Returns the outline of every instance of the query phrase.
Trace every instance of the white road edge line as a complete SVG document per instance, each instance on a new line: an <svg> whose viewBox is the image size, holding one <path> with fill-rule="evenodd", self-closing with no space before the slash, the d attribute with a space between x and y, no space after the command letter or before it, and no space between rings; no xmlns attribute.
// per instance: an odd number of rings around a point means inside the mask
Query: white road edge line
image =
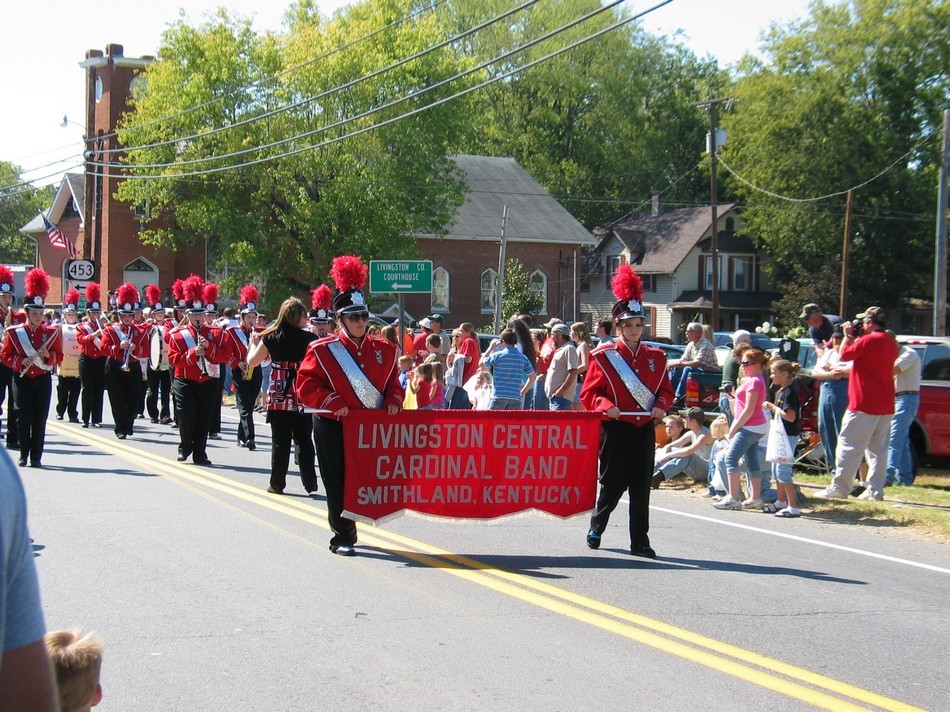
<svg viewBox="0 0 950 712"><path fill-rule="evenodd" d="M786 533L773 531L739 523L724 521L720 519L679 511L651 505L650 509L656 511L700 520L788 539L879 559L942 573L950 574L950 569L942 568L937 566L889 556L869 551L839 545Z"/></svg>

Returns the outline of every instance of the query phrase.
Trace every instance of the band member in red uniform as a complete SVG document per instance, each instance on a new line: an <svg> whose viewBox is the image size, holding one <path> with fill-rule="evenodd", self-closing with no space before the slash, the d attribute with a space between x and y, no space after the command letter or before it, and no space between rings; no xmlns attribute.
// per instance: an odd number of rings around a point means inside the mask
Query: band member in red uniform
<svg viewBox="0 0 950 712"><path fill-rule="evenodd" d="M98 283L92 282L87 285L85 291L87 301L86 318L77 331L77 336L82 352L79 358L79 371L82 388L81 395L81 406L82 428L88 428L90 423L97 428L101 428L105 387L105 366L106 358L100 348L102 336L102 328L106 323L102 318L102 309L100 299L100 287Z"/></svg>
<svg viewBox="0 0 950 712"><path fill-rule="evenodd" d="M129 282L119 286L116 291L119 321L103 327L100 347L106 358L105 377L114 423L114 431L119 440L133 435L133 427L138 408L142 383L141 365L138 359L148 354L148 329L134 323L135 309L140 309L138 289Z"/></svg>
<svg viewBox="0 0 950 712"><path fill-rule="evenodd" d="M202 282L199 276L192 275L184 282L184 294L188 304L188 323L174 329L169 336L169 360L174 369L174 379L172 389L179 426L180 442L177 460L184 461L191 457L196 465L212 465L206 451L210 413L218 387L209 373L211 364L227 360L228 350L220 329L216 334L204 324L205 309L202 300Z"/></svg>
<svg viewBox="0 0 950 712"><path fill-rule="evenodd" d="M593 549L598 549L609 518L625 492L629 493L629 523L632 555L654 559L656 554L649 541L649 506L655 447L655 421L663 418L675 397L668 378L665 352L645 345L641 341L645 320L642 304L642 281L628 264L622 264L613 279L613 292L619 300L612 309L618 333L618 340L600 346L591 353L580 398L586 410L603 412L608 420L603 421L600 454L600 492L587 536L587 545Z"/></svg>
<svg viewBox="0 0 950 712"><path fill-rule="evenodd" d="M43 270L36 268L27 273L25 281L26 303L26 323L7 329L0 354L0 361L13 371L13 395L17 406L20 453L19 464L25 467L28 458L32 467L40 467L45 441L46 424L52 391L52 369L62 361L59 327L44 325L44 300L49 290L49 277Z"/></svg>
<svg viewBox="0 0 950 712"><path fill-rule="evenodd" d="M166 424L171 423L170 404L171 372L167 356L167 342L165 336L169 328L168 321L165 317L165 309L160 288L156 285L150 284L145 287L146 298L151 308L151 323L149 332L150 350L150 358L146 367L146 378L147 386L145 403L151 422ZM158 359L152 358L157 349ZM153 343L159 348L154 348Z"/></svg>
<svg viewBox="0 0 950 712"><path fill-rule="evenodd" d="M71 423L79 423L78 406L81 388L78 363L79 359L77 333L79 325L78 303L80 298L78 290L68 289L65 296L62 317L62 332L63 360L59 366L57 378L57 400L56 411L58 420L63 420L67 414Z"/></svg>
<svg viewBox="0 0 950 712"><path fill-rule="evenodd" d="M309 330L320 338L330 335L336 330L334 325L335 315L331 310L332 298L332 292L327 285L323 284L311 291L311 303L312 307L309 313Z"/></svg>
<svg viewBox="0 0 950 712"><path fill-rule="evenodd" d="M258 289L251 283L241 289L240 300L240 315L238 325L230 327L226 330L230 352L229 365L236 396L236 404L239 417L237 436L238 445L252 450L256 450L255 435L255 428L253 416L255 403L261 387L262 379L261 369L248 367L248 351L253 335L261 331L257 327L257 304L259 297Z"/></svg>
<svg viewBox="0 0 950 712"><path fill-rule="evenodd" d="M387 340L366 335L369 313L362 290L367 276L367 268L355 256L343 256L334 259L331 274L339 291L332 304L340 320L340 328L335 334L319 340L309 346L298 373L298 396L303 404L322 413L314 417L314 435L321 475L326 491L329 519L332 532L330 550L337 555L354 556L357 539L356 523L343 516L345 468L342 419L355 409L380 409L392 416L400 411L404 394L398 379L397 346Z"/></svg>
<svg viewBox="0 0 950 712"><path fill-rule="evenodd" d="M2 344L4 334L11 326L25 322L26 316L24 312L15 310L13 306L15 299L15 283L12 271L4 265L0 265L0 344ZM0 363L0 416L2 416L4 403L7 403L6 440L7 449L19 450L17 419L17 412L12 392L13 384L13 370Z"/></svg>
<svg viewBox="0 0 950 712"><path fill-rule="evenodd" d="M224 366L214 362L208 362L208 372L216 381L216 395L213 400L209 414L208 439L220 440L221 422L221 410L223 403L223 394L224 380L221 368L227 368L226 361ZM219 290L218 284L206 283L203 288L203 297L205 305L205 325L211 331L215 338L214 340L222 342L227 346L228 342L223 329L217 325L218 309L217 305ZM227 352L222 352L223 357Z"/></svg>

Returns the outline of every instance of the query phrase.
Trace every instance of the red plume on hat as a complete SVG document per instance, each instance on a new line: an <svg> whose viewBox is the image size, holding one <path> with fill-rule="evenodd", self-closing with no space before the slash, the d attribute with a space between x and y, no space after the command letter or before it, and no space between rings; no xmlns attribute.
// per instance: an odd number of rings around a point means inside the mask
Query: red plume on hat
<svg viewBox="0 0 950 712"><path fill-rule="evenodd" d="M628 263L623 263L619 267L611 281L612 291L616 298L620 301L629 301L631 300L642 301L643 289L642 280Z"/></svg>
<svg viewBox="0 0 950 712"><path fill-rule="evenodd" d="M203 294L205 305L212 305L217 303L219 292L219 285L212 283L208 283L204 285Z"/></svg>
<svg viewBox="0 0 950 712"><path fill-rule="evenodd" d="M26 273L25 280L25 293L28 300L32 300L36 297L40 297L44 301L49 291L50 287L48 274L40 268L35 268Z"/></svg>
<svg viewBox="0 0 950 712"><path fill-rule="evenodd" d="M99 302L101 294L99 284L95 282L91 282L85 286L85 294L88 303Z"/></svg>
<svg viewBox="0 0 950 712"><path fill-rule="evenodd" d="M64 304L76 306L79 302L80 298L80 294L77 289L72 288L67 290L64 299Z"/></svg>
<svg viewBox="0 0 950 712"><path fill-rule="evenodd" d="M139 300L139 293L137 288L131 283L122 283L117 289L116 292L117 303L120 310L123 309L124 305L130 305L134 306Z"/></svg>
<svg viewBox="0 0 950 712"><path fill-rule="evenodd" d="M313 309L318 309L329 310L330 308L332 297L332 293L329 287L324 284L322 284L311 291L311 303Z"/></svg>
<svg viewBox="0 0 950 712"><path fill-rule="evenodd" d="M173 283L171 289L173 298L176 302L180 302L184 300L183 280L177 278Z"/></svg>
<svg viewBox="0 0 950 712"><path fill-rule="evenodd" d="M148 284L144 290L147 302L151 305L154 305L160 302L162 294L161 290L156 284Z"/></svg>
<svg viewBox="0 0 950 712"><path fill-rule="evenodd" d="M353 289L362 290L366 283L368 276L368 267L361 262L359 256L343 255L333 259L331 267L330 274L338 291L342 292Z"/></svg>
<svg viewBox="0 0 950 712"><path fill-rule="evenodd" d="M252 304L256 305L259 300L259 292L255 285L251 284L248 284L241 289L240 296L240 303L243 305Z"/></svg>
<svg viewBox="0 0 950 712"><path fill-rule="evenodd" d="M5 293L12 293L15 283L14 276L11 270L4 265L0 265L0 292Z"/></svg>
<svg viewBox="0 0 950 712"><path fill-rule="evenodd" d="M202 302L203 290L204 285L202 279L197 275L193 274L183 281L183 297L189 306Z"/></svg>

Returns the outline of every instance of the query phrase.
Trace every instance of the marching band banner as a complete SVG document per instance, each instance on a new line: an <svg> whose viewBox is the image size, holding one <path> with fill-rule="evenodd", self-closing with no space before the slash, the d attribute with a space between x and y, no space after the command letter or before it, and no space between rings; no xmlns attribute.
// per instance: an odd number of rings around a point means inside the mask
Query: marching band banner
<svg viewBox="0 0 950 712"><path fill-rule="evenodd" d="M404 411L391 417L380 411L356 410L345 417L343 426L346 468L344 500L345 516L358 520L376 522L410 510L433 516L469 519L491 519L535 509L563 518L591 511L595 504L601 414L579 411L472 411L450 410Z"/></svg>

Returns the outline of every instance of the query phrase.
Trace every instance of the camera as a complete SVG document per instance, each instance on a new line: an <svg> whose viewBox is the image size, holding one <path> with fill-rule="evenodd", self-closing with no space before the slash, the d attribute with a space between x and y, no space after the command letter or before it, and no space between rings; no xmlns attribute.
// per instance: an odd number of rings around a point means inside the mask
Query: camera
<svg viewBox="0 0 950 712"><path fill-rule="evenodd" d="M851 329L852 335L855 339L863 334L863 319L856 319L851 322Z"/></svg>

